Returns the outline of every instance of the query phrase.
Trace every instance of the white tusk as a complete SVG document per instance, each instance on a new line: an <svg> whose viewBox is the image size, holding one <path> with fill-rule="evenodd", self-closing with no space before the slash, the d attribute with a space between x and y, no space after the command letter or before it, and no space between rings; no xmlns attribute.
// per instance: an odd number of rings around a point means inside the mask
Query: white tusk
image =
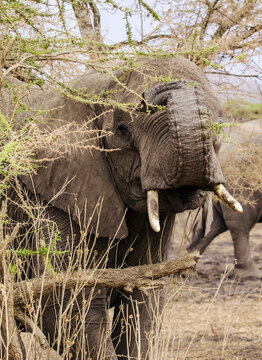
<svg viewBox="0 0 262 360"><path fill-rule="evenodd" d="M151 190L147 191L147 205L149 221L152 228L155 232L159 232L160 230L159 211L159 202L158 191L156 190Z"/></svg>
<svg viewBox="0 0 262 360"><path fill-rule="evenodd" d="M221 200L229 207L233 210L237 212L242 213L243 211L243 209L241 205L226 189L223 184L217 184L213 186L213 189L214 191Z"/></svg>

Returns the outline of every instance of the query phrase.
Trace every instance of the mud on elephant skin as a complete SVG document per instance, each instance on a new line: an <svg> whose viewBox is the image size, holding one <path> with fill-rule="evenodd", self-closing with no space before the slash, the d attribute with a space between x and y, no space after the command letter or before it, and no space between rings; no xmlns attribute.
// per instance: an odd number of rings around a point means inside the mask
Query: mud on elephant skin
<svg viewBox="0 0 262 360"><path fill-rule="evenodd" d="M262 140L262 120L254 120L243 123L232 128L229 132L230 141L222 145L219 157L221 161L222 168L231 181L232 191L237 198L239 198L243 206L243 213L232 212L228 207L223 204L216 201L211 202L206 206L201 218L195 226L192 236L191 243L188 250L198 250L202 254L215 237L227 230L230 231L234 247L234 255L236 263L233 275L241 278L254 277L262 278L262 272L255 263L251 256L249 240L249 233L256 223L262 222ZM237 169L231 168L237 164Z"/></svg>
<svg viewBox="0 0 262 360"><path fill-rule="evenodd" d="M158 262L164 259L173 219L171 214L202 206L206 192L225 182L214 149L215 137L212 130L212 122L220 121L222 114L220 105L201 70L186 59L177 56L173 58L151 59L137 59L134 67L107 73L88 72L68 85L63 94L50 90L34 89L22 99L35 109L44 109L42 117L37 123L41 133L49 135L48 142L35 149L37 160L42 161L37 173L19 178L23 187L18 193L12 185L5 196L9 199L8 207L9 223L20 221L30 235L23 237L24 243L15 246L36 248L43 242L53 244L58 233L60 240L56 242L57 250L70 250L67 254L58 255L50 253L52 264L57 271L80 266L119 267ZM51 345L73 359L89 356L93 359L99 357L99 347L104 343L104 358L117 359L136 358L140 352L143 359L148 358L148 340L146 335L150 329L150 311L148 305L148 297L136 289L131 295L122 289L116 291L95 288L61 292L42 299L42 315L40 324ZM114 307L114 328L111 335L107 335L106 306ZM29 277L43 271L42 264L32 257ZM140 312L140 330L136 332L131 319L136 319ZM158 82L167 76L175 80L168 82ZM36 217L34 211L41 206L41 216ZM120 108L113 105L117 102L127 105ZM32 221L37 218L39 223L32 228ZM223 186L220 185L219 195L224 194ZM129 322L125 325L122 320L125 316ZM30 205L24 211L26 199ZM5 103L9 103L7 93ZM25 114L20 114L20 122ZM104 148L100 152L95 148Z"/></svg>

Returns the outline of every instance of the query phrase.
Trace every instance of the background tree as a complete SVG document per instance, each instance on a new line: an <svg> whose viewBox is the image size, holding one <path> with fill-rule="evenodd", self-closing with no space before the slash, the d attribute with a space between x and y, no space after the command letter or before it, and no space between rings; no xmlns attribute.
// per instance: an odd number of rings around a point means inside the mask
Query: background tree
<svg viewBox="0 0 262 360"><path fill-rule="evenodd" d="M77 0L30 0L26 1L16 0L9 1L3 0L1 6L1 29L2 67L12 73L30 73L31 80L36 72L46 71L45 76L55 76L58 64L68 65L69 61L87 64L99 55L103 60L120 58L123 50L126 54L158 52L174 53L182 53L196 63L205 68L215 68L221 73L242 72L242 76L253 76L260 79L257 58L261 52L262 12L261 2L257 0L241 0L237 2L229 0L176 1L162 0L161 2L140 0L127 2L128 7L123 7L121 1L103 0L91 0L87 1ZM106 37L105 24L108 20L107 13L119 24L119 32L125 34L126 40L110 39L115 42L115 46L109 46L110 32ZM64 71L59 73L61 78L69 72L64 65ZM247 66L235 66L237 62ZM121 28L121 19L126 29ZM80 66L77 71L86 69Z"/></svg>

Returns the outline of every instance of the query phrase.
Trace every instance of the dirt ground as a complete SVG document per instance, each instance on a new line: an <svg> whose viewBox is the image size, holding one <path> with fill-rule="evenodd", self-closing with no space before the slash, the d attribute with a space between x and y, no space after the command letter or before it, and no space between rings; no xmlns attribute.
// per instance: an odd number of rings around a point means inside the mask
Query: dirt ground
<svg viewBox="0 0 262 360"><path fill-rule="evenodd" d="M226 232L215 239L207 249L197 266L197 273L187 279L181 278L176 280L175 288L177 292L168 303L166 308L163 335L169 342L169 360L191 359L226 360L262 360L262 279L239 281L230 278L230 270L234 261L233 256L233 247L230 233ZM252 254L259 267L262 268L262 224L257 224L250 234L250 243L252 247Z"/></svg>

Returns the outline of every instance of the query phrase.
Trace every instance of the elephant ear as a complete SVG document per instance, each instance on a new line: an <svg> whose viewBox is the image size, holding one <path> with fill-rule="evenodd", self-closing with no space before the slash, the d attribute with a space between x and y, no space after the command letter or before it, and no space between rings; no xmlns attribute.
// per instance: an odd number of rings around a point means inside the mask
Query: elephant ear
<svg viewBox="0 0 262 360"><path fill-rule="evenodd" d="M36 151L38 160L51 159L41 162L36 174L22 177L22 181L29 190L40 195L41 199L69 214L73 220L79 224L81 228L88 227L88 232L98 234L103 237L114 237L121 238L129 235L125 219L125 206L117 190L108 168L105 153L97 149L100 141L97 137L100 130L96 128L95 121L96 114L91 106L53 94L46 103L42 105L46 108L52 109L45 118L41 125L43 132L55 128L54 134L61 133L53 139L52 143ZM113 121L113 113L109 116L106 120L108 122Z"/></svg>

